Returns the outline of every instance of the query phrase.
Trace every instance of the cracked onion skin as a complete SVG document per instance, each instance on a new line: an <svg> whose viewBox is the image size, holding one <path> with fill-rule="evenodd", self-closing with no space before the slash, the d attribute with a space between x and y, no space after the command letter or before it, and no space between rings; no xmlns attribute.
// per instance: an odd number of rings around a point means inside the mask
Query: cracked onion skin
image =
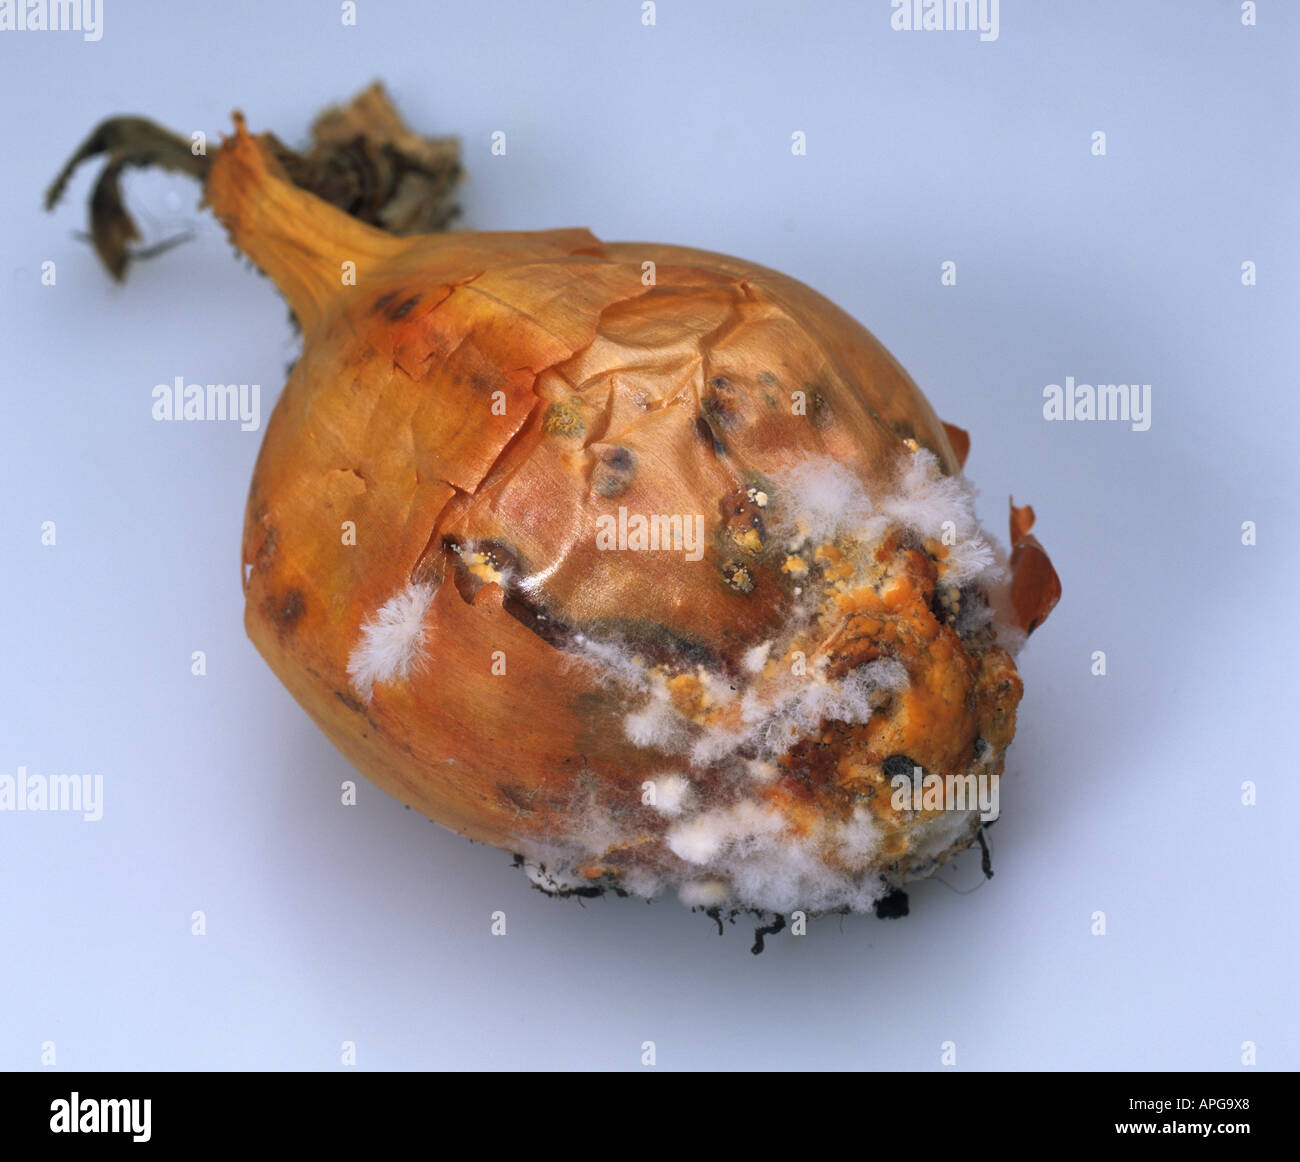
<svg viewBox="0 0 1300 1162"><path fill-rule="evenodd" d="M482 843L565 865L559 886L715 883L714 903L769 908L772 897L748 898L711 865L672 849L663 813L643 803L642 788L669 769L686 772L698 797L721 796L746 748L693 766L629 732L630 690L582 654L582 642L609 642L659 679L686 730L728 730L740 711L710 695L710 682L759 690L769 671L753 676L745 657L764 641L803 651L832 684L874 660L901 662L909 679L864 721L824 720L784 746L772 774L750 798L797 837L868 811L876 839L856 867L844 850L827 850L828 869L888 888L929 870L974 840L978 823L921 843L919 827L934 820L892 809L885 760L902 755L929 772L964 772L981 759L1000 776L1022 689L1012 656L990 628L961 631L943 581L946 547L893 529L864 561L843 541L809 545L792 572L790 548L774 531L786 499L779 484L811 459L841 465L874 497L895 488L899 459L929 453L941 475L960 474L968 439L941 421L899 363L855 320L797 280L731 257L677 246L602 242L585 229L395 236L357 220L291 182L268 138L250 135L240 118L205 173L205 197L236 245L277 284L302 328L303 349L269 421L249 492L243 543L246 631L275 673L346 758L384 790L436 821ZM601 551L596 521L622 507L633 513L703 514L703 559L688 564L679 553ZM1005 620L1026 633L1041 623L1061 591L1046 555L1029 532L1033 510L1014 507ZM428 594L407 665L389 679L357 683L356 649L385 603L411 589ZM816 611L792 637L792 617L812 594ZM615 828L592 837L592 803ZM340 272L355 263L355 286Z"/></svg>

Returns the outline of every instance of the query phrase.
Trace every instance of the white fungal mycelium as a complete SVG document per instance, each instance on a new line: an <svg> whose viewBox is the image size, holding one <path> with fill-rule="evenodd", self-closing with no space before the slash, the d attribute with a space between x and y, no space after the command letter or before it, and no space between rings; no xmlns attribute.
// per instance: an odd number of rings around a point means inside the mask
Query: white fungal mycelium
<svg viewBox="0 0 1300 1162"><path fill-rule="evenodd" d="M797 828L765 795L779 777L779 760L831 723L864 724L910 684L904 662L884 655L831 676L820 639L836 627L820 624L821 586L801 584L782 630L744 652L738 673L724 674L699 665L692 674L694 698L686 704L674 696L670 673L620 643L579 634L570 641L570 665L591 667L622 692L628 706L622 725L628 742L664 757L667 770L649 781L635 800L613 801L623 788L589 787L570 808L565 835L524 847L525 871L548 892L586 886L578 867L657 837L658 860L623 862L620 883L628 891L651 896L669 888L694 907L740 906L768 911L867 909L888 889L879 873L881 833L870 811L860 806L848 819L805 817ZM1004 557L975 521L973 491L962 477L944 477L933 454L914 447L899 466L892 487L874 499L854 473L830 458L809 458L777 480L773 496L762 494L768 536L797 562L829 543L842 548L855 585L872 585L883 596L896 581L891 555L877 562L876 550L891 533L946 547L937 565L940 583L953 597L973 589L983 600L961 600L956 626L963 633L992 623L1001 645L1014 651L1021 641L998 612L1006 609ZM363 624L347 668L356 691L368 699L375 684L406 680L423 663L427 615L436 587L413 582L394 595ZM932 861L973 836L976 813L951 811L916 823L909 855L919 862ZM468 545L458 548L464 566L484 580L507 583L492 556Z"/></svg>
<svg viewBox="0 0 1300 1162"><path fill-rule="evenodd" d="M909 686L903 662L884 656L831 679L820 656L798 671L783 663L792 647L807 640L820 612L818 586L796 588L796 604L782 633L747 650L738 676L698 672L704 705L732 713L690 717L676 704L664 673L619 645L580 637L574 654L625 691L630 707L622 723L628 741L709 774L713 792L706 796L693 776L672 775L655 781L659 835L668 865L649 870L630 862L622 871L622 887L647 896L672 888L691 906L737 906L782 912L794 909L865 911L888 889L881 877L880 832L870 811L859 807L848 820L824 819L798 830L762 794L778 775L777 760L829 722L865 724L883 703ZM831 541L855 552L857 573L884 593L893 582L887 567L868 575L874 550L888 534L901 532L946 546L948 554L939 565L940 584L952 591L972 589L985 599L962 602L957 627L964 632L992 623L1000 644L1014 653L1021 640L998 609L1005 609L1006 558L981 530L974 514L974 491L962 476L944 476L933 453L916 447L903 457L891 488L874 499L853 472L828 458L810 458L780 479L770 507L764 494L768 530L792 555ZM646 821L629 813L626 804L590 799L580 811L568 842L530 853L553 885L581 882L563 870L646 836ZM922 864L971 839L977 824L977 813L952 811L917 824L910 855Z"/></svg>
<svg viewBox="0 0 1300 1162"><path fill-rule="evenodd" d="M421 583L411 583L395 594L361 626L360 638L349 656L348 672L354 688L363 698L369 699L374 684L405 680L421 664L426 633L424 619L437 587Z"/></svg>
<svg viewBox="0 0 1300 1162"><path fill-rule="evenodd" d="M691 793L691 784L684 776L677 774L669 774L660 777L652 782L653 794L651 805L662 814L668 816L680 815L684 809Z"/></svg>

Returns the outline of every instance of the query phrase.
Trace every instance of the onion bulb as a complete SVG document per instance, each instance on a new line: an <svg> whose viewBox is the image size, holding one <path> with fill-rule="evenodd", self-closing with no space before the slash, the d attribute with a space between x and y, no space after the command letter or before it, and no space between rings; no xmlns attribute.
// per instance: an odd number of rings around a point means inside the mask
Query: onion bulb
<svg viewBox="0 0 1300 1162"><path fill-rule="evenodd" d="M248 131L242 121L210 157L194 160L121 118L100 127L71 163L105 151L111 162L94 221L96 247L120 275L134 231L116 195L117 170L152 161L193 172L235 245L276 283L302 331L302 350L269 421L248 495L242 553L247 632L274 672L347 759L383 789L459 834L513 852L538 885L551 892L675 893L692 906L765 912L870 910L907 880L927 874L980 837L981 809L925 790L998 785L1023 688L1013 657L1061 592L1026 507L1012 508L1010 555L979 527L962 467L969 440L939 419L909 374L861 324L801 282L748 261L674 245L603 242L584 228L523 232L447 232L448 192L458 171L441 144L414 137L375 88L324 124L310 156Z"/></svg>

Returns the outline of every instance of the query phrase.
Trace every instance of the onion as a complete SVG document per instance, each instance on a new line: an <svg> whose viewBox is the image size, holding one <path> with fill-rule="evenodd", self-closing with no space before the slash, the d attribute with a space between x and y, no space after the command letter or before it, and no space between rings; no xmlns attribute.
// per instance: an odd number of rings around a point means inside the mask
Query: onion
<svg viewBox="0 0 1300 1162"><path fill-rule="evenodd" d="M236 246L276 282L302 330L303 348L270 420L249 491L243 547L247 632L271 667L343 755L383 789L461 835L514 852L538 885L556 893L675 891L690 906L770 912L867 910L979 838L982 802L955 808L944 792L961 782L995 794L1023 688L1012 656L1059 598L1059 581L1031 532L1032 509L1012 508L1010 559L979 529L964 476L966 433L940 422L912 379L865 328L801 282L736 258L676 246L603 242L584 229L496 233L445 232L458 167L446 144L414 137L376 89L319 125L312 153L300 155L244 127L202 160L150 123L118 119L101 126L69 164L108 151L94 228L99 253L120 276L135 232L115 190L123 165L156 161L193 172Z"/></svg>

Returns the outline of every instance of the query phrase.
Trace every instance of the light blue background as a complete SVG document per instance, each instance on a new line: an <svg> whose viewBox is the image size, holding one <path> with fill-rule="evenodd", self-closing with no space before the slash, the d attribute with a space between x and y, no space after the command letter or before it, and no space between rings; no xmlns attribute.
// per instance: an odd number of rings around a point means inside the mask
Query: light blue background
<svg viewBox="0 0 1300 1162"><path fill-rule="evenodd" d="M360 3L358 28L342 28L336 3L107 3L104 37L0 32L0 328L3 664L0 771L103 773L105 819L0 814L0 1067L37 1068L42 1041L56 1041L59 1068L338 1068L341 1042L356 1041L359 1068L484 1067L639 1069L641 1042L656 1041L660 1068L932 1069L951 1040L961 1069L1239 1069L1242 1042L1257 1042L1260 1069L1300 1067L1296 990L1296 423L1298 6L1261 0L1258 29L1242 28L1234 0L1003 4L1000 37L891 31L887 3L660 2L656 28L641 27L639 2ZM259 381L267 411L296 350L283 302L232 250L183 179L133 174L127 194L150 241L192 227L198 237L112 285L80 241L89 171L54 217L40 212L45 183L103 115L140 112L181 131L227 131L231 109L297 143L317 111L382 76L415 128L463 136L469 225L491 229L587 225L604 238L673 241L742 255L802 278L866 322L920 382L943 417L970 429L984 522L1005 537L1006 496L1030 503L1064 583L1064 601L1021 659L1026 691L993 840L997 878L981 886L975 857L914 890L906 921L829 917L751 957L749 925L726 934L672 901L550 901L532 890L504 854L452 836L363 783L354 810L337 802L348 769L245 641L238 570L244 493L261 436L230 425L153 423L150 392L159 381ZM1152 383L1152 428L1043 422L1041 390L1070 374L1083 381ZM958 286L940 287L940 262L958 262ZM57 548L40 546L42 521L57 520ZM1259 545L1240 545L1241 521L1257 521ZM490 156L489 134L508 133L508 156ZM189 675L195 649L207 651L208 677ZM1090 675L1092 651L1107 652L1109 676ZM1239 804L1242 781L1258 784L1258 807ZM207 913L208 936L189 935L194 909ZM488 934L496 909L508 913L508 936ZM1089 935L1093 911L1106 911L1109 935ZM1259 286L1240 285L1246 259L1258 262ZM45 259L57 261L57 286L39 285ZM1108 133L1108 156L1089 153L1096 129ZM807 133L807 157L791 156L793 131Z"/></svg>

